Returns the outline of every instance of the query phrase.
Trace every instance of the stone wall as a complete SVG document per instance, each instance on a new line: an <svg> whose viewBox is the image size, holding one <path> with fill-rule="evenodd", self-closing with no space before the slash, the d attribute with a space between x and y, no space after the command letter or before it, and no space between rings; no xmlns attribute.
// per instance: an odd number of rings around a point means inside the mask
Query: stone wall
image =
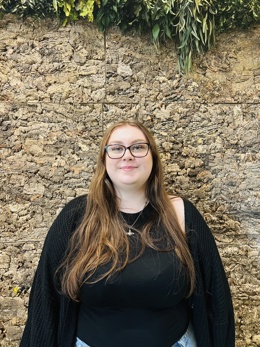
<svg viewBox="0 0 260 347"><path fill-rule="evenodd" d="M260 80L260 26L253 28L246 32L232 32L219 37L216 48L197 60L192 74L185 76L178 74L176 51L172 43L157 50L147 37L131 35L123 36L115 29L108 32L105 36L92 25L81 22L61 28L55 21L29 19L24 22L12 16L5 16L0 22L0 165L1 179L0 204L0 346L17 347L26 318L26 308L32 279L46 233L56 215L67 201L86 192L94 170L99 143L104 129L112 122L121 118L137 117L152 130L158 142L165 168L165 180L169 191L186 196L194 202L204 215L216 238L232 291L236 318L237 347L260 346L259 322L259 133L258 135Z"/></svg>

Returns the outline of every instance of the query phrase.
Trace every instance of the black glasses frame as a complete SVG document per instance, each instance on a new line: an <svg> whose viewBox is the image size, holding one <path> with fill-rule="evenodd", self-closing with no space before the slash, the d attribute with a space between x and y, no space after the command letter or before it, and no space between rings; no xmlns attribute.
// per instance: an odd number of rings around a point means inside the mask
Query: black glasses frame
<svg viewBox="0 0 260 347"><path fill-rule="evenodd" d="M148 153L150 148L150 144L148 143L143 142L141 143L142 142L133 144L132 145L127 147L123 145L119 144L118 146L120 146L124 148L124 151L121 156L115 158L110 156L109 153L109 147L116 146L114 145L106 145L104 149L109 157L109 158L114 159L118 159L122 158L125 154L126 150L128 149L133 157L139 158L143 158L143 157L147 156ZM147 146L147 151L145 155L137 155L132 153L131 147L138 145L139 144L146 144Z"/></svg>

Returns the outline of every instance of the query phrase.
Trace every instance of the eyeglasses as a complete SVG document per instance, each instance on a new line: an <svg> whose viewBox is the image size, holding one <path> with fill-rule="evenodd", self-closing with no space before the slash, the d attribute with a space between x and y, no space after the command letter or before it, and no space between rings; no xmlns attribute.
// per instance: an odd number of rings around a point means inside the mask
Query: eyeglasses
<svg viewBox="0 0 260 347"><path fill-rule="evenodd" d="M106 146L105 145L105 150L110 158L113 159L118 159L123 157L127 149L128 149L133 157L140 158L145 157L148 153L150 147L150 143L137 143L127 147L123 145L118 144L114 144Z"/></svg>

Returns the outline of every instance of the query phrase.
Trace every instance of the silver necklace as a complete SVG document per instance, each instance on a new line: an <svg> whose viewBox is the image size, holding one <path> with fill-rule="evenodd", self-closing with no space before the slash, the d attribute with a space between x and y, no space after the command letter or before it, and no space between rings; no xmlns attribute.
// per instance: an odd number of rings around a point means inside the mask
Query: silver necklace
<svg viewBox="0 0 260 347"><path fill-rule="evenodd" d="M132 229L140 217L143 211L147 205L148 205L149 201L147 201L144 206L142 210L140 212L132 225L128 225L128 223L126 223L126 221L123 216L121 213L121 215L124 221L125 222L128 229L129 230L125 233L129 236L135 235L134 234L134 232L132 232Z"/></svg>

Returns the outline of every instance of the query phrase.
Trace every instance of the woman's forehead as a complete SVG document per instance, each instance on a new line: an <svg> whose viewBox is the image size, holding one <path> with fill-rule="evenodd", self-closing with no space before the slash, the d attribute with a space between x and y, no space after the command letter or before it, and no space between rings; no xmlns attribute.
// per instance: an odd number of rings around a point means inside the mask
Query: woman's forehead
<svg viewBox="0 0 260 347"><path fill-rule="evenodd" d="M129 125L123 125L116 127L112 132L108 140L111 141L118 141L122 142L128 140L134 141L139 140L146 140L146 136L144 134L141 129L135 126Z"/></svg>

